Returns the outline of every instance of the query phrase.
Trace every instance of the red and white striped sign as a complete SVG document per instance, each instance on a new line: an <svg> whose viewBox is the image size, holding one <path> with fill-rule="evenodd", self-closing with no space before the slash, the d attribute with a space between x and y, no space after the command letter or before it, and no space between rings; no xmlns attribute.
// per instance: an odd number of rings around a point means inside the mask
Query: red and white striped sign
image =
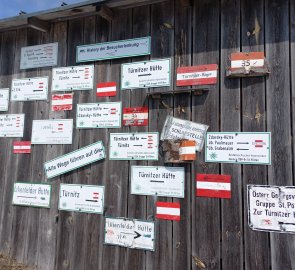
<svg viewBox="0 0 295 270"><path fill-rule="evenodd" d="M93 200L98 200L99 196L99 193L97 192L93 192Z"/></svg>
<svg viewBox="0 0 295 270"><path fill-rule="evenodd" d="M180 221L180 203L174 202L176 203L168 202L157 202L156 205L156 218L160 219L171 220Z"/></svg>
<svg viewBox="0 0 295 270"><path fill-rule="evenodd" d="M182 86L201 85L205 85L216 84L217 82L217 75L218 65L216 64L211 64L207 65L203 65L186 67L181 67L177 68L177 86Z"/></svg>
<svg viewBox="0 0 295 270"><path fill-rule="evenodd" d="M13 144L13 153L16 154L30 154L31 152L31 142L29 141L15 141Z"/></svg>
<svg viewBox="0 0 295 270"><path fill-rule="evenodd" d="M148 124L148 107L136 107L132 108L124 108L123 111L123 125L126 126L147 126Z"/></svg>
<svg viewBox="0 0 295 270"><path fill-rule="evenodd" d="M99 97L114 96L116 96L116 82L104 82L102 83L98 83L97 86L97 94L95 94Z"/></svg>
<svg viewBox="0 0 295 270"><path fill-rule="evenodd" d="M69 93L71 94L53 94L52 97L52 111L59 111L72 110L73 98L73 93Z"/></svg>
<svg viewBox="0 0 295 270"><path fill-rule="evenodd" d="M255 140L254 143L253 143L256 148L260 148L264 146L266 146L266 142L265 142L262 140Z"/></svg>
<svg viewBox="0 0 295 270"><path fill-rule="evenodd" d="M197 174L196 179L196 196L204 197L225 198L231 198L231 176L229 175L206 174L205 174Z"/></svg>
<svg viewBox="0 0 295 270"><path fill-rule="evenodd" d="M232 53L231 56L231 69L245 68L245 69L253 67L263 67L264 65L264 53L262 52L258 52L244 53L240 52L238 53Z"/></svg>
<svg viewBox="0 0 295 270"><path fill-rule="evenodd" d="M179 148L179 159L182 161L196 160L196 141L190 140L185 140L181 142Z"/></svg>

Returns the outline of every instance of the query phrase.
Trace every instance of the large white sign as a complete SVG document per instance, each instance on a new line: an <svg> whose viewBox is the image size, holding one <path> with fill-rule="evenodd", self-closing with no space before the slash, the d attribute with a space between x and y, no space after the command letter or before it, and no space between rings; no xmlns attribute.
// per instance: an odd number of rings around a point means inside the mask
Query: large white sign
<svg viewBox="0 0 295 270"><path fill-rule="evenodd" d="M83 62L101 60L119 58L130 57L135 56L146 55L150 54L150 37L144 37L138 38L133 39L116 41L103 43L94 44L77 46L76 63Z"/></svg>
<svg viewBox="0 0 295 270"><path fill-rule="evenodd" d="M185 176L184 167L166 167L160 166L156 167L152 166L131 166L131 194L142 195L153 195L158 196L173 197L184 198L184 186Z"/></svg>
<svg viewBox="0 0 295 270"><path fill-rule="evenodd" d="M69 184L60 184L59 210L74 211L80 212L91 213L102 214L104 206L104 187L102 186L87 185Z"/></svg>
<svg viewBox="0 0 295 270"><path fill-rule="evenodd" d="M13 205L29 206L38 207L50 208L50 207L51 185L46 184L17 182L18 183L14 183L13 198L13 202L12 200Z"/></svg>
<svg viewBox="0 0 295 270"><path fill-rule="evenodd" d="M21 48L21 54L20 69L25 69L43 67L52 66L56 66L57 64L58 48L58 43L47 43L49 44L44 44L40 45L24 47Z"/></svg>
<svg viewBox="0 0 295 270"><path fill-rule="evenodd" d="M67 154L47 162L44 164L44 168L46 175L48 179L65 173L76 169L85 166L94 162L105 158L105 150L101 140L96 142L96 143L89 145Z"/></svg>
<svg viewBox="0 0 295 270"><path fill-rule="evenodd" d="M121 89L148 88L157 87L170 86L170 76L171 78L170 63L171 59L159 59L161 60L156 60L130 63L126 64L122 64L121 69Z"/></svg>
<svg viewBox="0 0 295 270"><path fill-rule="evenodd" d="M154 222L143 221L134 219L119 218L115 218L105 217L105 244L116 245L124 247L154 251L155 239Z"/></svg>
<svg viewBox="0 0 295 270"><path fill-rule="evenodd" d="M256 132L258 133L250 132L208 132L206 138L205 156L206 162L230 163L251 164L265 164L267 165L271 164L271 132Z"/></svg>
<svg viewBox="0 0 295 270"><path fill-rule="evenodd" d="M31 143L34 144L72 144L73 124L73 119L58 119L54 120L33 120L32 132Z"/></svg>
<svg viewBox="0 0 295 270"><path fill-rule="evenodd" d="M173 117L168 115L164 124L161 135L161 140L170 139L187 139L196 141L196 151L201 151L203 147L206 132L209 126L202 124L196 123L189 121L176 118Z"/></svg>
<svg viewBox="0 0 295 270"><path fill-rule="evenodd" d="M61 91L84 90L93 90L94 67L93 65L88 65L86 66L76 66L57 68L52 68L52 82L51 91Z"/></svg>
<svg viewBox="0 0 295 270"><path fill-rule="evenodd" d="M48 88L48 77L35 77L37 78L32 78L16 79L12 80L11 93L11 101L20 101L41 100L47 100Z"/></svg>
<svg viewBox="0 0 295 270"><path fill-rule="evenodd" d="M121 127L121 113L122 109L121 106L121 102L106 102L102 103L97 103L77 104L77 115L76 124L77 128L117 128Z"/></svg>
<svg viewBox="0 0 295 270"><path fill-rule="evenodd" d="M158 133L110 133L110 160L158 160Z"/></svg>
<svg viewBox="0 0 295 270"><path fill-rule="evenodd" d="M25 115L23 114L10 114L6 115L0 115L0 137L23 137L24 129L24 123Z"/></svg>
<svg viewBox="0 0 295 270"><path fill-rule="evenodd" d="M0 111L8 111L9 97L9 90L8 88L6 89L0 89Z"/></svg>
<svg viewBox="0 0 295 270"><path fill-rule="evenodd" d="M253 185L248 185L247 188L248 194L247 198L248 204L248 222L251 229L256 230L271 232L291 233L295 233L295 186L275 186Z"/></svg>

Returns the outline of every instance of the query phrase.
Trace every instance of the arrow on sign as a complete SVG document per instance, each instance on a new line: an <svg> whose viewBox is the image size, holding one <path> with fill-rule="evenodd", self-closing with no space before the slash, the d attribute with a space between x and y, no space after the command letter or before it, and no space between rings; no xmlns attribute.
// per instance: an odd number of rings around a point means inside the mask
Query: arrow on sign
<svg viewBox="0 0 295 270"><path fill-rule="evenodd" d="M295 223L288 223L282 222L278 222L280 226L281 225L295 225Z"/></svg>
<svg viewBox="0 0 295 270"><path fill-rule="evenodd" d="M36 199L37 197L23 196L16 196L19 198L29 198Z"/></svg>
<svg viewBox="0 0 295 270"><path fill-rule="evenodd" d="M133 235L134 237L134 239L136 239L142 236L140 235L142 234L137 233L139 232L134 231L134 233L131 233L121 232L121 234L129 235Z"/></svg>
<svg viewBox="0 0 295 270"><path fill-rule="evenodd" d="M249 144L249 142L237 142L237 144Z"/></svg>
<svg viewBox="0 0 295 270"><path fill-rule="evenodd" d="M248 149L243 149L237 148L237 150L250 150Z"/></svg>
<svg viewBox="0 0 295 270"><path fill-rule="evenodd" d="M153 74L150 73L148 74L139 74L138 77L145 76L151 76Z"/></svg>

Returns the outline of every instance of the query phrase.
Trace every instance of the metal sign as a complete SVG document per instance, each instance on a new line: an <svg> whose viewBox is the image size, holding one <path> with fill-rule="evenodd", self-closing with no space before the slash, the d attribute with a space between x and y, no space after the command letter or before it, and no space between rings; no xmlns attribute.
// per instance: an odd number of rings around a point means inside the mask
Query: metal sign
<svg viewBox="0 0 295 270"><path fill-rule="evenodd" d="M206 162L230 163L249 164L262 164L271 165L271 133L269 132L208 132L206 138L205 156Z"/></svg>
<svg viewBox="0 0 295 270"><path fill-rule="evenodd" d="M102 214L104 206L104 186L87 185L69 184L60 184L59 203L58 209L60 210L82 212L87 213L91 213Z"/></svg>
<svg viewBox="0 0 295 270"><path fill-rule="evenodd" d="M256 67L263 67L265 63L264 58L264 52L256 52L244 53L241 52L237 53L232 53L231 56L231 69L240 68L251 69L249 68Z"/></svg>
<svg viewBox="0 0 295 270"><path fill-rule="evenodd" d="M185 172L184 167L175 167L153 166L131 166L131 194L140 195L145 195L160 196L180 198L184 198L184 192Z"/></svg>
<svg viewBox="0 0 295 270"><path fill-rule="evenodd" d="M34 144L72 144L73 126L73 119L57 119L53 120L33 120L32 132L31 143Z"/></svg>
<svg viewBox="0 0 295 270"><path fill-rule="evenodd" d="M0 137L23 137L24 129L24 123L25 115L23 114L10 114L6 115L0 115Z"/></svg>
<svg viewBox="0 0 295 270"><path fill-rule="evenodd" d="M180 203L176 202L156 202L156 218L158 219L171 220L180 221Z"/></svg>
<svg viewBox="0 0 295 270"><path fill-rule="evenodd" d="M76 169L85 166L94 162L105 158L105 150L101 140L95 143L79 149L62 156L49 161L44 164L44 168L46 175L48 179L65 173Z"/></svg>
<svg viewBox="0 0 295 270"><path fill-rule="evenodd" d="M16 79L12 80L11 93L11 101L20 101L41 100L47 100L48 88L48 77L35 77L37 78L32 78Z"/></svg>
<svg viewBox="0 0 295 270"><path fill-rule="evenodd" d="M155 60L122 64L121 69L121 89L147 88L170 86L170 76L171 78L170 65L171 59L158 59L160 60Z"/></svg>
<svg viewBox="0 0 295 270"><path fill-rule="evenodd" d="M5 89L0 89L0 111L8 111L9 99L9 89L7 88L3 88Z"/></svg>
<svg viewBox="0 0 295 270"><path fill-rule="evenodd" d="M216 64L210 64L208 65L201 65L197 66L181 67L177 68L177 78L176 85L179 86L203 85L207 85L216 84L217 82L217 75L218 65Z"/></svg>
<svg viewBox="0 0 295 270"><path fill-rule="evenodd" d="M269 232L290 233L295 233L295 186L276 186L254 185L247 185L247 193L248 215L248 222L251 229L256 230Z"/></svg>
<svg viewBox="0 0 295 270"><path fill-rule="evenodd" d="M65 94L53 94L52 97L52 111L63 111L72 110L73 104L73 93L69 93Z"/></svg>
<svg viewBox="0 0 295 270"><path fill-rule="evenodd" d="M123 125L126 126L147 126L148 124L148 107L136 107L132 108L124 108L123 111Z"/></svg>
<svg viewBox="0 0 295 270"><path fill-rule="evenodd" d="M51 91L61 91L84 90L93 90L94 66L92 65L88 65L86 66L76 66L57 68L52 68L52 85Z"/></svg>
<svg viewBox="0 0 295 270"><path fill-rule="evenodd" d="M102 82L97 84L97 91L96 96L99 97L105 97L116 96L116 82Z"/></svg>
<svg viewBox="0 0 295 270"><path fill-rule="evenodd" d="M58 43L47 43L49 44L44 44L40 45L24 47L21 48L21 52L20 69L27 69L34 68L52 66L56 66L57 64L58 50Z"/></svg>
<svg viewBox="0 0 295 270"><path fill-rule="evenodd" d="M203 147L204 143L204 140L206 132L209 126L202 124L196 123L189 121L176 118L173 117L168 115L164 124L161 135L161 140L172 139L187 139L196 141L196 151L201 151Z"/></svg>
<svg viewBox="0 0 295 270"><path fill-rule="evenodd" d="M17 141L13 142L13 153L16 154L30 154L31 152L31 142L29 141Z"/></svg>
<svg viewBox="0 0 295 270"><path fill-rule="evenodd" d="M104 242L105 244L114 245L136 249L142 249L152 251L154 251L155 239L154 222L143 221L134 219L121 218L117 218L105 217L105 237Z"/></svg>
<svg viewBox="0 0 295 270"><path fill-rule="evenodd" d="M18 183L14 183L13 196L12 204L15 205L26 206L39 207L46 208L50 208L51 186L52 185L38 183L34 183L16 182Z"/></svg>
<svg viewBox="0 0 295 270"><path fill-rule="evenodd" d="M104 102L102 103L93 103L79 104L77 105L76 126L78 129L87 128L121 128L121 113L122 109L121 106L121 102Z"/></svg>
<svg viewBox="0 0 295 270"><path fill-rule="evenodd" d="M95 61L100 60L129 57L144 55L150 55L150 37L143 37L139 38L124 40L109 42L94 44L77 46L76 55L76 63L82 62Z"/></svg>
<svg viewBox="0 0 295 270"><path fill-rule="evenodd" d="M109 159L112 160L158 160L158 133L110 133L110 155Z"/></svg>

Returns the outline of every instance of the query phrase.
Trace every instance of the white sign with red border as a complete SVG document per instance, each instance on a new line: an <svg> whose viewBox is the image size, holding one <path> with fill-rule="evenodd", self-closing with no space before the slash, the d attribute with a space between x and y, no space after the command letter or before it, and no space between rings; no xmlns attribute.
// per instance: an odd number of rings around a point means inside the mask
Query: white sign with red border
<svg viewBox="0 0 295 270"><path fill-rule="evenodd" d="M41 100L47 100L48 90L48 77L35 77L37 78L32 78L16 79L12 80L11 93L11 101L20 101Z"/></svg>
<svg viewBox="0 0 295 270"><path fill-rule="evenodd" d="M102 82L97 84L97 97L105 97L116 96L116 82Z"/></svg>
<svg viewBox="0 0 295 270"><path fill-rule="evenodd" d="M13 144L13 153L16 154L30 154L31 152L31 142L29 141L15 141Z"/></svg>
<svg viewBox="0 0 295 270"><path fill-rule="evenodd" d="M254 67L263 67L265 64L264 56L264 52L253 52L247 53L239 52L237 53L232 53L231 56L231 69L243 68L248 69Z"/></svg>
<svg viewBox="0 0 295 270"><path fill-rule="evenodd" d="M136 107L132 108L124 108L123 111L123 125L126 126L147 126L148 124L148 107Z"/></svg>
<svg viewBox="0 0 295 270"><path fill-rule="evenodd" d="M3 88L5 89L0 89L0 111L8 111L9 99L9 89L7 88Z"/></svg>
<svg viewBox="0 0 295 270"><path fill-rule="evenodd" d="M10 114L6 115L0 115L0 137L23 137L24 129L24 123L25 115L23 114Z"/></svg>
<svg viewBox="0 0 295 270"><path fill-rule="evenodd" d="M63 111L72 110L73 106L73 93L69 93L65 94L53 94L52 97L52 111Z"/></svg>

